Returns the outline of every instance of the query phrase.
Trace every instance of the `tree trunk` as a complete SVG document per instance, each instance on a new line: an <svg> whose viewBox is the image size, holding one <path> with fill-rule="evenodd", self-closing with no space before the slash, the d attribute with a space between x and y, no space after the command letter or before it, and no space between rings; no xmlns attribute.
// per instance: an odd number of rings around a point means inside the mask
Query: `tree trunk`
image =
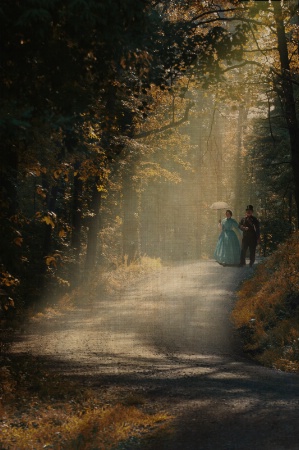
<svg viewBox="0 0 299 450"><path fill-rule="evenodd" d="M97 187L97 180L95 180L93 188L92 196L91 205L90 209L92 214L89 220L89 226L87 238L87 246L85 267L86 273L86 278L88 278L94 268L96 264L96 260L98 244L98 236L100 225L100 217L101 197L101 193Z"/></svg>
<svg viewBox="0 0 299 450"><path fill-rule="evenodd" d="M72 275L73 283L76 287L81 281L80 267L81 238L82 220L82 202L83 182L80 178L79 167L81 163L76 163L74 168L75 172L74 177L73 198L71 214L71 228L72 226L71 243L72 248L74 251L74 264L72 270Z"/></svg>
<svg viewBox="0 0 299 450"><path fill-rule="evenodd" d="M238 210L240 205L243 205L242 213L245 208L246 204L250 203L248 196L247 187L247 182L248 181L244 182L244 170L242 156L243 147L244 131L245 124L247 119L248 109L245 104L240 104L238 112L238 118L236 134L236 146L237 150L236 157L236 166L235 187L234 191L238 196L238 198L234 198L233 204L234 210ZM234 219L238 220L237 218Z"/></svg>
<svg viewBox="0 0 299 450"><path fill-rule="evenodd" d="M75 251L76 256L79 257L80 252L81 248L81 239L80 239L82 223L82 208L81 201L82 197L83 183L80 177L80 173L78 172L79 168L76 164L75 166L74 185L73 194L72 217L72 231L71 244Z"/></svg>
<svg viewBox="0 0 299 450"><path fill-rule="evenodd" d="M7 218L8 218L16 214L18 209L18 196L17 187L18 165L18 155L17 150L12 148L8 150L1 146L0 150L6 157L4 157L4 161L0 161L0 193L1 199L3 203L7 209L5 212Z"/></svg>
<svg viewBox="0 0 299 450"><path fill-rule="evenodd" d="M278 43L278 48L280 57L281 73L282 100L285 110L285 116L290 139L291 157L291 161L294 179L294 195L297 208L297 227L298 229L299 217L299 130L296 111L295 101L291 76L288 51L287 42L283 18L283 14L281 4L279 1L272 2L274 10L274 14L276 26Z"/></svg>
<svg viewBox="0 0 299 450"><path fill-rule="evenodd" d="M125 174L123 180L123 231L122 229L123 237L123 258L129 264L140 257L140 195L137 191L131 179L130 174Z"/></svg>
<svg viewBox="0 0 299 450"><path fill-rule="evenodd" d="M17 151L9 147L7 142L4 139L2 144L0 143L0 219L0 275L7 270L12 273L16 273L20 264L20 255L17 255L17 247L13 242L14 237L16 237L15 231L18 227L17 223L13 220L11 220L18 212L18 191L17 186L18 178L18 155Z"/></svg>
<svg viewBox="0 0 299 450"><path fill-rule="evenodd" d="M45 224L44 242L43 245L43 255L46 256L51 252L52 246L52 226L49 224ZM49 212L54 212L56 204L58 189L57 185L51 187L50 193L47 200L47 208Z"/></svg>

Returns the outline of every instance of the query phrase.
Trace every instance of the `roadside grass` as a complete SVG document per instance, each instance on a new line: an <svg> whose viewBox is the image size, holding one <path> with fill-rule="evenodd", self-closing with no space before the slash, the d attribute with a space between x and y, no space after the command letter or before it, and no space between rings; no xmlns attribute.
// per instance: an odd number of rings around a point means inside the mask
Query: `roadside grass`
<svg viewBox="0 0 299 450"><path fill-rule="evenodd" d="M7 364L0 368L1 390L0 413L0 445L2 450L21 450L51 448L58 449L82 449L86 450L91 449L106 450L115 448L119 443L134 439L142 440L164 428L169 421L170 417L163 413L150 414L143 411L136 403L132 406L114 398L109 400L108 395L82 386L76 383L71 383L52 371L47 372L44 368L41 360L28 356L6 357L3 362ZM142 405L147 402L143 398Z"/></svg>
<svg viewBox="0 0 299 450"><path fill-rule="evenodd" d="M116 289L116 291L122 289L127 286L132 282L137 280L141 277L148 275L162 267L161 258L151 258L146 256L142 256L139 260L131 262L132 263L128 264L126 256L123 263L117 265L116 269L111 271L107 271L103 273L100 279L94 278L96 283L100 282L101 286L105 288L108 293L113 293Z"/></svg>
<svg viewBox="0 0 299 450"><path fill-rule="evenodd" d="M137 282L139 279L151 276L152 272L159 270L162 266L160 258L151 258L143 255L141 258L128 264L126 257L124 263L114 264L113 268L109 270L105 269L96 271L90 275L87 282L70 293L63 296L60 300L60 309L65 307L70 308L73 306L86 305L92 306L93 302L98 300L100 295L105 296L114 295L121 292L132 284Z"/></svg>
<svg viewBox="0 0 299 450"><path fill-rule="evenodd" d="M299 372L299 235L297 231L269 257L259 265L251 278L244 281L238 293L235 307L232 314L233 323L239 332L242 340L244 350L263 365L289 372Z"/></svg>
<svg viewBox="0 0 299 450"><path fill-rule="evenodd" d="M28 354L16 355L9 351L9 343L2 339L3 344L0 348L0 450L54 449L59 450L106 450L132 448L133 443L142 447L142 442L146 442L160 433L168 433L171 417L163 411L153 412L153 406L144 395L136 392L118 392L113 394L107 389L92 389L77 382L73 382L59 374L59 370L49 369L43 360ZM65 314L70 309L74 309L79 298L86 297L86 288L82 287L69 294L64 295L56 305L49 306L37 313L32 313L30 319L39 321L55 319L58 315ZM121 280L129 282L135 277L128 267L121 267L106 280L105 290L110 291L118 288ZM131 268L136 274L145 273L161 263L145 261L143 267ZM2 329L0 339L4 336L6 332Z"/></svg>
<svg viewBox="0 0 299 450"><path fill-rule="evenodd" d="M53 296L43 304L37 305L33 308L29 308L26 312L26 317L32 320L38 320L46 318L50 319L61 315L81 305L91 306L93 302L97 300L101 296L113 295L128 287L134 282L138 281L138 279L150 276L153 271L159 270L162 266L160 258L152 258L142 255L139 259L128 264L126 256L123 263L115 264L111 269L103 268L97 269L79 286L61 295L53 301Z"/></svg>

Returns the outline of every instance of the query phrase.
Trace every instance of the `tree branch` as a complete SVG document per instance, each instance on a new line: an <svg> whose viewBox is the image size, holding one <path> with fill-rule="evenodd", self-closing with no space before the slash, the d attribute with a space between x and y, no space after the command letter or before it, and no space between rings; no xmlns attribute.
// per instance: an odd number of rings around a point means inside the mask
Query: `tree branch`
<svg viewBox="0 0 299 450"><path fill-rule="evenodd" d="M239 10L243 11L245 9L237 8L233 8L223 9L219 7L218 8L218 9L206 11L192 18L191 22L199 21L201 18L206 16L209 15L217 13L217 14L222 13L234 11L234 12ZM220 17L217 19L220 20Z"/></svg>
<svg viewBox="0 0 299 450"><path fill-rule="evenodd" d="M134 136L134 139L140 139L154 134L161 133L169 129L178 127L179 126L187 121L188 121L190 108L191 109L193 105L194 107L194 102L190 102L185 111L184 116L180 119L176 121L172 121L172 122L160 128L142 132Z"/></svg>
<svg viewBox="0 0 299 450"><path fill-rule="evenodd" d="M244 60L242 63L234 65L222 70L222 73L224 73L231 70L238 68L243 67L250 64L259 66L260 68L262 65L262 64L256 61Z"/></svg>
<svg viewBox="0 0 299 450"><path fill-rule="evenodd" d="M268 26L268 28L272 29L272 27L264 24L258 21L252 19L242 18L238 18L230 17L232 18L222 17L217 17L219 18L208 19L210 20L205 20L201 22L197 23L194 23L191 27L190 25L191 30L193 28L211 23L217 22L221 21L220 22L226 21L224 22L231 22L235 21L248 23L263 26Z"/></svg>
<svg viewBox="0 0 299 450"><path fill-rule="evenodd" d="M284 75L280 73L272 67L271 67L270 71L274 73L276 76L282 80L284 79ZM289 81L293 84L299 86L299 81L294 80L291 76L290 74L289 76Z"/></svg>

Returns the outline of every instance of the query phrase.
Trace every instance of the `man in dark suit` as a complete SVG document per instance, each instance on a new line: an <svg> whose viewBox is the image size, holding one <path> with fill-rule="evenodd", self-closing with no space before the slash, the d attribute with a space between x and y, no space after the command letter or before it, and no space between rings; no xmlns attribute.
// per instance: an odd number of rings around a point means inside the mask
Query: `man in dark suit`
<svg viewBox="0 0 299 450"><path fill-rule="evenodd" d="M246 208L246 213L245 217L243 217L239 223L239 227L243 232L242 245L241 249L240 264L240 268L246 264L246 254L248 247L250 254L250 267L252 267L255 261L255 257L256 247L260 240L260 224L257 218L253 216L253 206L249 204Z"/></svg>

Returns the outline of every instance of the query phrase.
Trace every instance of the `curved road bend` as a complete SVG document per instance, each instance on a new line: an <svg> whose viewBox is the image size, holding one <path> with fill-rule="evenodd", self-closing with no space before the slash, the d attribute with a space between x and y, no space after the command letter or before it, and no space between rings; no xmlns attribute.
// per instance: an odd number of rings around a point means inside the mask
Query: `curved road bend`
<svg viewBox="0 0 299 450"><path fill-rule="evenodd" d="M239 284L249 274L250 268L223 267L212 261L200 261L163 268L150 277L127 288L115 298L102 299L100 294L91 307L70 313L68 319L58 319L47 326L33 327L28 330L25 341L14 344L14 351L31 351L55 362L69 376L82 377L82 381L103 388L134 392L144 395L153 406L163 407L175 416L173 433L160 438L145 448L156 450L299 450L299 377L258 366L243 357L230 321L230 314L234 301L234 293Z"/></svg>

